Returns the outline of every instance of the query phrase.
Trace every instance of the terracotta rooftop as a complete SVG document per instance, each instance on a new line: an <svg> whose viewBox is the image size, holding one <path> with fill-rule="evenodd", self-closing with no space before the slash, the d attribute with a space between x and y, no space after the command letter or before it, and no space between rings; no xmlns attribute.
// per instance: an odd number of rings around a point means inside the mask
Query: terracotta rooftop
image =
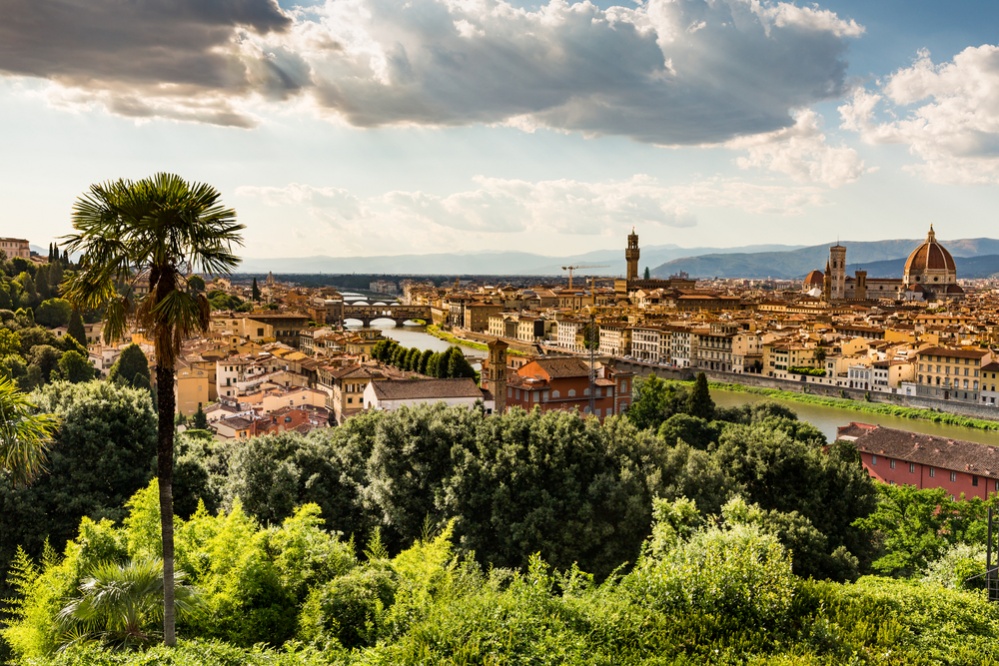
<svg viewBox="0 0 999 666"><path fill-rule="evenodd" d="M850 426L859 426L848 434L841 428L838 434L840 439L848 439L850 435L856 434L855 445L859 451L905 461L928 465L948 470L967 472L992 478L999 478L999 448L967 441L950 439L877 426L853 423Z"/></svg>
<svg viewBox="0 0 999 666"><path fill-rule="evenodd" d="M539 367L543 374L552 379L580 377L589 377L589 366L582 359L575 357L557 357L555 358L538 358L522 367L517 373L523 376L530 376Z"/></svg>
<svg viewBox="0 0 999 666"><path fill-rule="evenodd" d="M982 359L990 352L983 350L975 350L953 349L938 347L930 347L917 352L920 357L931 356L941 356L957 358Z"/></svg>
<svg viewBox="0 0 999 666"><path fill-rule="evenodd" d="M372 387L379 400L409 400L459 398L482 398L482 392L472 378L454 378L448 379L403 380L390 380L372 383Z"/></svg>

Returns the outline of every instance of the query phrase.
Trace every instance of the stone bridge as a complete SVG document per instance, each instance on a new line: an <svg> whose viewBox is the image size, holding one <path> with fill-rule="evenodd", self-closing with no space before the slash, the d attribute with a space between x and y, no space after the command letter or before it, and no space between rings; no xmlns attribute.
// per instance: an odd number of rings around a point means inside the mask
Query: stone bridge
<svg viewBox="0 0 999 666"><path fill-rule="evenodd" d="M340 320L336 323L341 324L348 319L361 321L364 326L369 326L372 321L378 319L391 319L398 325L402 325L406 320L422 320L428 323L432 323L431 307L427 306L399 305L359 305L343 304Z"/></svg>

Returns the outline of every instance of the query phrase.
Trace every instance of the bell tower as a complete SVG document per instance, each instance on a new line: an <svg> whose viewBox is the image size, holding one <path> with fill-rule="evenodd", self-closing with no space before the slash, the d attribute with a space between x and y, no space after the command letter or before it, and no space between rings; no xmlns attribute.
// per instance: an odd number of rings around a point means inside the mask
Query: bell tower
<svg viewBox="0 0 999 666"><path fill-rule="evenodd" d="M482 385L493 394L495 414L503 414L505 410L507 365L506 361L508 344L496 337L488 343L488 361L482 372Z"/></svg>
<svg viewBox="0 0 999 666"><path fill-rule="evenodd" d="M842 300L846 298L846 248L838 243L831 247L829 261L830 270L829 270L831 286L830 293L830 299L834 301Z"/></svg>
<svg viewBox="0 0 999 666"><path fill-rule="evenodd" d="M632 232L628 236L628 243L626 251L627 272L626 277L628 281L638 280L638 265L640 254L638 242L638 236L633 228Z"/></svg>

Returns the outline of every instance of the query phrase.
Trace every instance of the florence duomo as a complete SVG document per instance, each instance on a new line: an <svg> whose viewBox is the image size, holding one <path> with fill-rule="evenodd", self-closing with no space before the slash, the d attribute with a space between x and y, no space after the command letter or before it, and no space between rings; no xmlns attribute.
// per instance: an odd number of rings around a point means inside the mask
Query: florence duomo
<svg viewBox="0 0 999 666"><path fill-rule="evenodd" d="M903 275L898 278L869 278L866 271L857 269L852 277L846 275L847 248L838 243L830 248L828 260L824 271L812 270L803 281L805 291L828 302L847 301L864 301L870 299L887 298L910 302L961 299L965 292L957 283L956 265L951 254L936 238L936 234L931 224L926 240L909 253L904 266Z"/></svg>

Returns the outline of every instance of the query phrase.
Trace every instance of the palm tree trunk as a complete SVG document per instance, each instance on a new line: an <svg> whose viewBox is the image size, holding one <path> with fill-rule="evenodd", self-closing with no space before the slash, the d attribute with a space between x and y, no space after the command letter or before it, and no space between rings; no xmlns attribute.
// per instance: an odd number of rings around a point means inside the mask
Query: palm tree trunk
<svg viewBox="0 0 999 666"><path fill-rule="evenodd" d="M163 595L164 611L163 616L164 644L171 647L176 645L174 581L174 549L172 485L174 454L174 419L175 405L174 382L174 368L161 365L158 354L156 372L158 407L157 468L161 517L163 572Z"/></svg>

